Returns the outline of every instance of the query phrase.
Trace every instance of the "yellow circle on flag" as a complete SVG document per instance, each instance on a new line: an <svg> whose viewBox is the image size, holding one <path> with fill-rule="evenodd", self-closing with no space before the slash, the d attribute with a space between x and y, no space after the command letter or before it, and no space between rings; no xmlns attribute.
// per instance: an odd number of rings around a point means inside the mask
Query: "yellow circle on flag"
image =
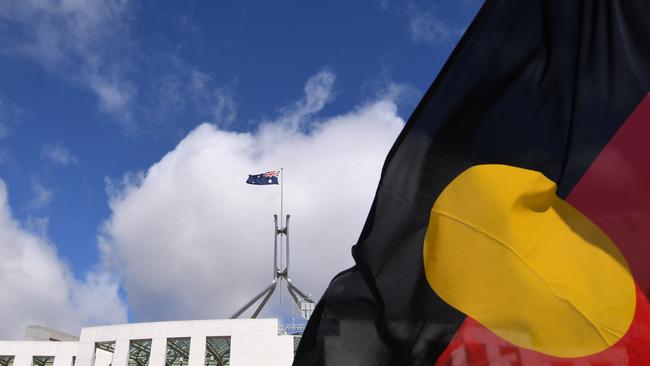
<svg viewBox="0 0 650 366"><path fill-rule="evenodd" d="M586 217L555 194L556 184L538 172L504 165L477 165L466 170L447 186L433 205L424 242L424 263L427 281L433 290L450 305L473 318L499 336L515 345L559 357L580 357L603 351L623 337L632 322L636 304L635 284L624 256L604 233Z"/></svg>

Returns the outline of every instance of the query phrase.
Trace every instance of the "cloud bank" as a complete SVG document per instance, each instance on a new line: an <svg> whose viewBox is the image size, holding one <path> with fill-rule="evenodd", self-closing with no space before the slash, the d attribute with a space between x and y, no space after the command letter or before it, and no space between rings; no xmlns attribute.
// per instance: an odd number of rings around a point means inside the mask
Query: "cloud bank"
<svg viewBox="0 0 650 366"><path fill-rule="evenodd" d="M255 132L243 133L224 131L211 124L202 124L192 131L171 151L146 171L127 174L120 180L109 180L107 186L112 214L103 226L99 244L105 264L121 277L129 306L136 320L153 320L224 317L229 315L271 281L273 248L273 214L279 212L280 194L278 186L251 186L244 183L247 175L284 167L285 213L291 214L292 277L298 286L318 297L333 275L352 264L350 249L358 237L375 193L383 160L405 121L397 116L395 102L388 96L365 104L348 113L321 119L315 117L332 97L335 74L325 70L315 75L306 82L303 98L285 108L277 119L263 122Z"/></svg>
<svg viewBox="0 0 650 366"><path fill-rule="evenodd" d="M45 238L23 228L15 221L9 208L7 190L4 182L0 179L0 258L0 324L0 339L19 339L23 337L27 324L41 324L77 334L81 325L126 322L126 306L121 300L118 294L118 284L106 273L102 271L88 273L84 280L76 280L65 263L59 258L53 245Z"/></svg>

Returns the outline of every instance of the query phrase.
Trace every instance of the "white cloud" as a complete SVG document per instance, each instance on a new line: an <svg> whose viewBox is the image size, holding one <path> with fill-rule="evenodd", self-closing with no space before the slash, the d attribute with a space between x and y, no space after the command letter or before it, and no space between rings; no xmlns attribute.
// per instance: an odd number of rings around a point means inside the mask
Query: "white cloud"
<svg viewBox="0 0 650 366"><path fill-rule="evenodd" d="M217 86L212 76L193 67L176 57L160 57L161 62L165 62L168 73L162 76L155 82L153 99L155 103L150 109L158 112L157 119L165 120L180 110L189 108L201 118L221 126L228 126L236 119L238 107L231 88L227 86Z"/></svg>
<svg viewBox="0 0 650 366"><path fill-rule="evenodd" d="M0 164L3 164L11 159L11 153L9 149L2 147L0 147Z"/></svg>
<svg viewBox="0 0 650 366"><path fill-rule="evenodd" d="M231 123L235 120L237 107L230 89L226 87L221 87L217 88L213 86L212 78L207 74L200 71L194 68L189 68L189 93L184 94L192 97L196 107L201 110L206 111L212 122L222 125L227 125Z"/></svg>
<svg viewBox="0 0 650 366"><path fill-rule="evenodd" d="M86 81L89 88L99 97L100 107L118 118L125 124L125 126L131 129L135 128L132 119L133 117L131 109L132 100L135 94L135 86L131 83L125 80L121 80L118 78L108 78L98 75L91 75Z"/></svg>
<svg viewBox="0 0 650 366"><path fill-rule="evenodd" d="M462 32L461 31L439 18L434 12L415 5L415 3L410 3L406 10L409 17L409 31L412 40L416 42L422 42L430 44L436 44L450 41Z"/></svg>
<svg viewBox="0 0 650 366"><path fill-rule="evenodd" d="M49 217L38 217L29 215L24 223L24 229L33 234L35 234L42 238L46 238L49 227Z"/></svg>
<svg viewBox="0 0 650 366"><path fill-rule="evenodd" d="M83 281L76 280L68 268L59 258L53 245L42 236L25 230L13 219L8 203L6 186L0 179L0 300L0 339L18 339L23 337L27 324L41 324L77 334L82 325L91 324L123 322L126 320L126 308L118 295L116 282L104 272L100 271L89 273Z"/></svg>
<svg viewBox="0 0 650 366"><path fill-rule="evenodd" d="M10 135L18 119L19 115L21 111L8 103L2 98L0 98L0 141ZM2 160L0 155L0 157L0 163Z"/></svg>
<svg viewBox="0 0 650 366"><path fill-rule="evenodd" d="M374 195L384 157L403 125L403 120L397 116L395 103L386 97L364 105L348 113L321 120L314 117L331 97L335 75L323 70L306 82L304 98L284 110L278 119L264 123L253 133L228 132L210 124L201 124L159 161L145 172L128 175L122 181L108 180L112 216L104 224L99 244L107 265L122 277L128 303L137 320L227 317L271 280L273 214L279 211L279 187L245 185L247 174L285 167L285 212L292 214L292 276L297 285L318 297L334 274L352 264L350 249L358 237Z"/></svg>
<svg viewBox="0 0 650 366"><path fill-rule="evenodd" d="M18 122L21 111L17 108L9 103L0 96L0 165L3 165L12 159L12 154L10 149L6 146L1 145L5 140L13 131Z"/></svg>
<svg viewBox="0 0 650 366"><path fill-rule="evenodd" d="M131 112L135 88L124 74L129 65L123 58L114 56L129 44L124 41L128 32L126 20L129 7L128 0L67 0L55 1L24 0L0 2L0 21L13 25L19 31L9 39L5 37L0 38L4 44L0 49L3 53L16 54L28 57L48 70L65 78L79 83L93 92L97 96L100 107L128 126L131 122Z"/></svg>
<svg viewBox="0 0 650 366"><path fill-rule="evenodd" d="M34 179L32 181L32 193L33 195L29 205L30 205L32 209L39 209L44 207L48 205L52 198L52 191L48 189L44 186L38 180Z"/></svg>
<svg viewBox="0 0 650 366"><path fill-rule="evenodd" d="M66 146L59 142L52 143L46 144L43 148L41 152L41 158L58 165L70 165L79 163L77 157L72 154Z"/></svg>
<svg viewBox="0 0 650 366"><path fill-rule="evenodd" d="M390 6L391 0L376 0L377 5L379 9L383 11L388 10L389 6Z"/></svg>
<svg viewBox="0 0 650 366"><path fill-rule="evenodd" d="M3 102L0 98L0 139L6 138L9 133L9 130L7 118L6 113L3 106Z"/></svg>
<svg viewBox="0 0 650 366"><path fill-rule="evenodd" d="M236 119L237 111L237 105L234 100L233 93L227 88L224 87L213 90L211 96L212 100L208 105L213 122L222 125L227 125L232 123Z"/></svg>
<svg viewBox="0 0 650 366"><path fill-rule="evenodd" d="M307 117L321 110L332 97L332 91L333 85L336 79L335 75L330 71L325 69L310 77L306 83L304 89L305 97L296 103L292 107L285 109L281 122L288 125L291 128L297 128L299 124Z"/></svg>

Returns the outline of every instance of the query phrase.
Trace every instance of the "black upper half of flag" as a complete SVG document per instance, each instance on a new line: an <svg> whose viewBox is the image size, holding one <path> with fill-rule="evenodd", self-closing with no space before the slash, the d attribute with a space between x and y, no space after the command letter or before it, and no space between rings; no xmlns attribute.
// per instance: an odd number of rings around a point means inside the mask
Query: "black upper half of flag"
<svg viewBox="0 0 650 366"><path fill-rule="evenodd" d="M625 120L650 90L650 0L575 0L487 0L431 86L409 119L386 159L372 208L352 254L357 265L335 276L318 304L304 334L293 365L434 365L466 316L442 301L429 286L424 275L422 247L432 205L448 183L469 167L480 164L504 164L539 171L558 184L558 196L565 197Z"/></svg>
<svg viewBox="0 0 650 366"><path fill-rule="evenodd" d="M271 185L275 184L275 185L279 184L278 178L278 174L274 172L268 172L254 175L249 175L245 183L256 185Z"/></svg>

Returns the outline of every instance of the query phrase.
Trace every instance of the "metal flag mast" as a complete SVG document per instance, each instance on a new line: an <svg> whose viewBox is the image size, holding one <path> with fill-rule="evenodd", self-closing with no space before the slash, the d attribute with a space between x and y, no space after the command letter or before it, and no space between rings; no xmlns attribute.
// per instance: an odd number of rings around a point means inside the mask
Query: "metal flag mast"
<svg viewBox="0 0 650 366"><path fill-rule="evenodd" d="M231 319L238 318L247 310L259 300L262 299L259 305L251 316L251 318L256 318L264 307L273 294L277 286L285 280L287 287L287 291L299 309L303 318L308 319L313 311L315 306L314 302L309 293L302 291L293 284L289 275L290 259L289 232L289 223L290 215L286 214L286 220L282 221L283 209L283 168L281 168L280 175L280 188L281 192L280 213L280 222L278 225L278 215L273 215L275 224L274 237L273 279L271 284L250 300L231 316ZM281 253L278 257L278 247ZM280 239L280 245L278 246L278 239ZM286 251L282 249L286 245Z"/></svg>

